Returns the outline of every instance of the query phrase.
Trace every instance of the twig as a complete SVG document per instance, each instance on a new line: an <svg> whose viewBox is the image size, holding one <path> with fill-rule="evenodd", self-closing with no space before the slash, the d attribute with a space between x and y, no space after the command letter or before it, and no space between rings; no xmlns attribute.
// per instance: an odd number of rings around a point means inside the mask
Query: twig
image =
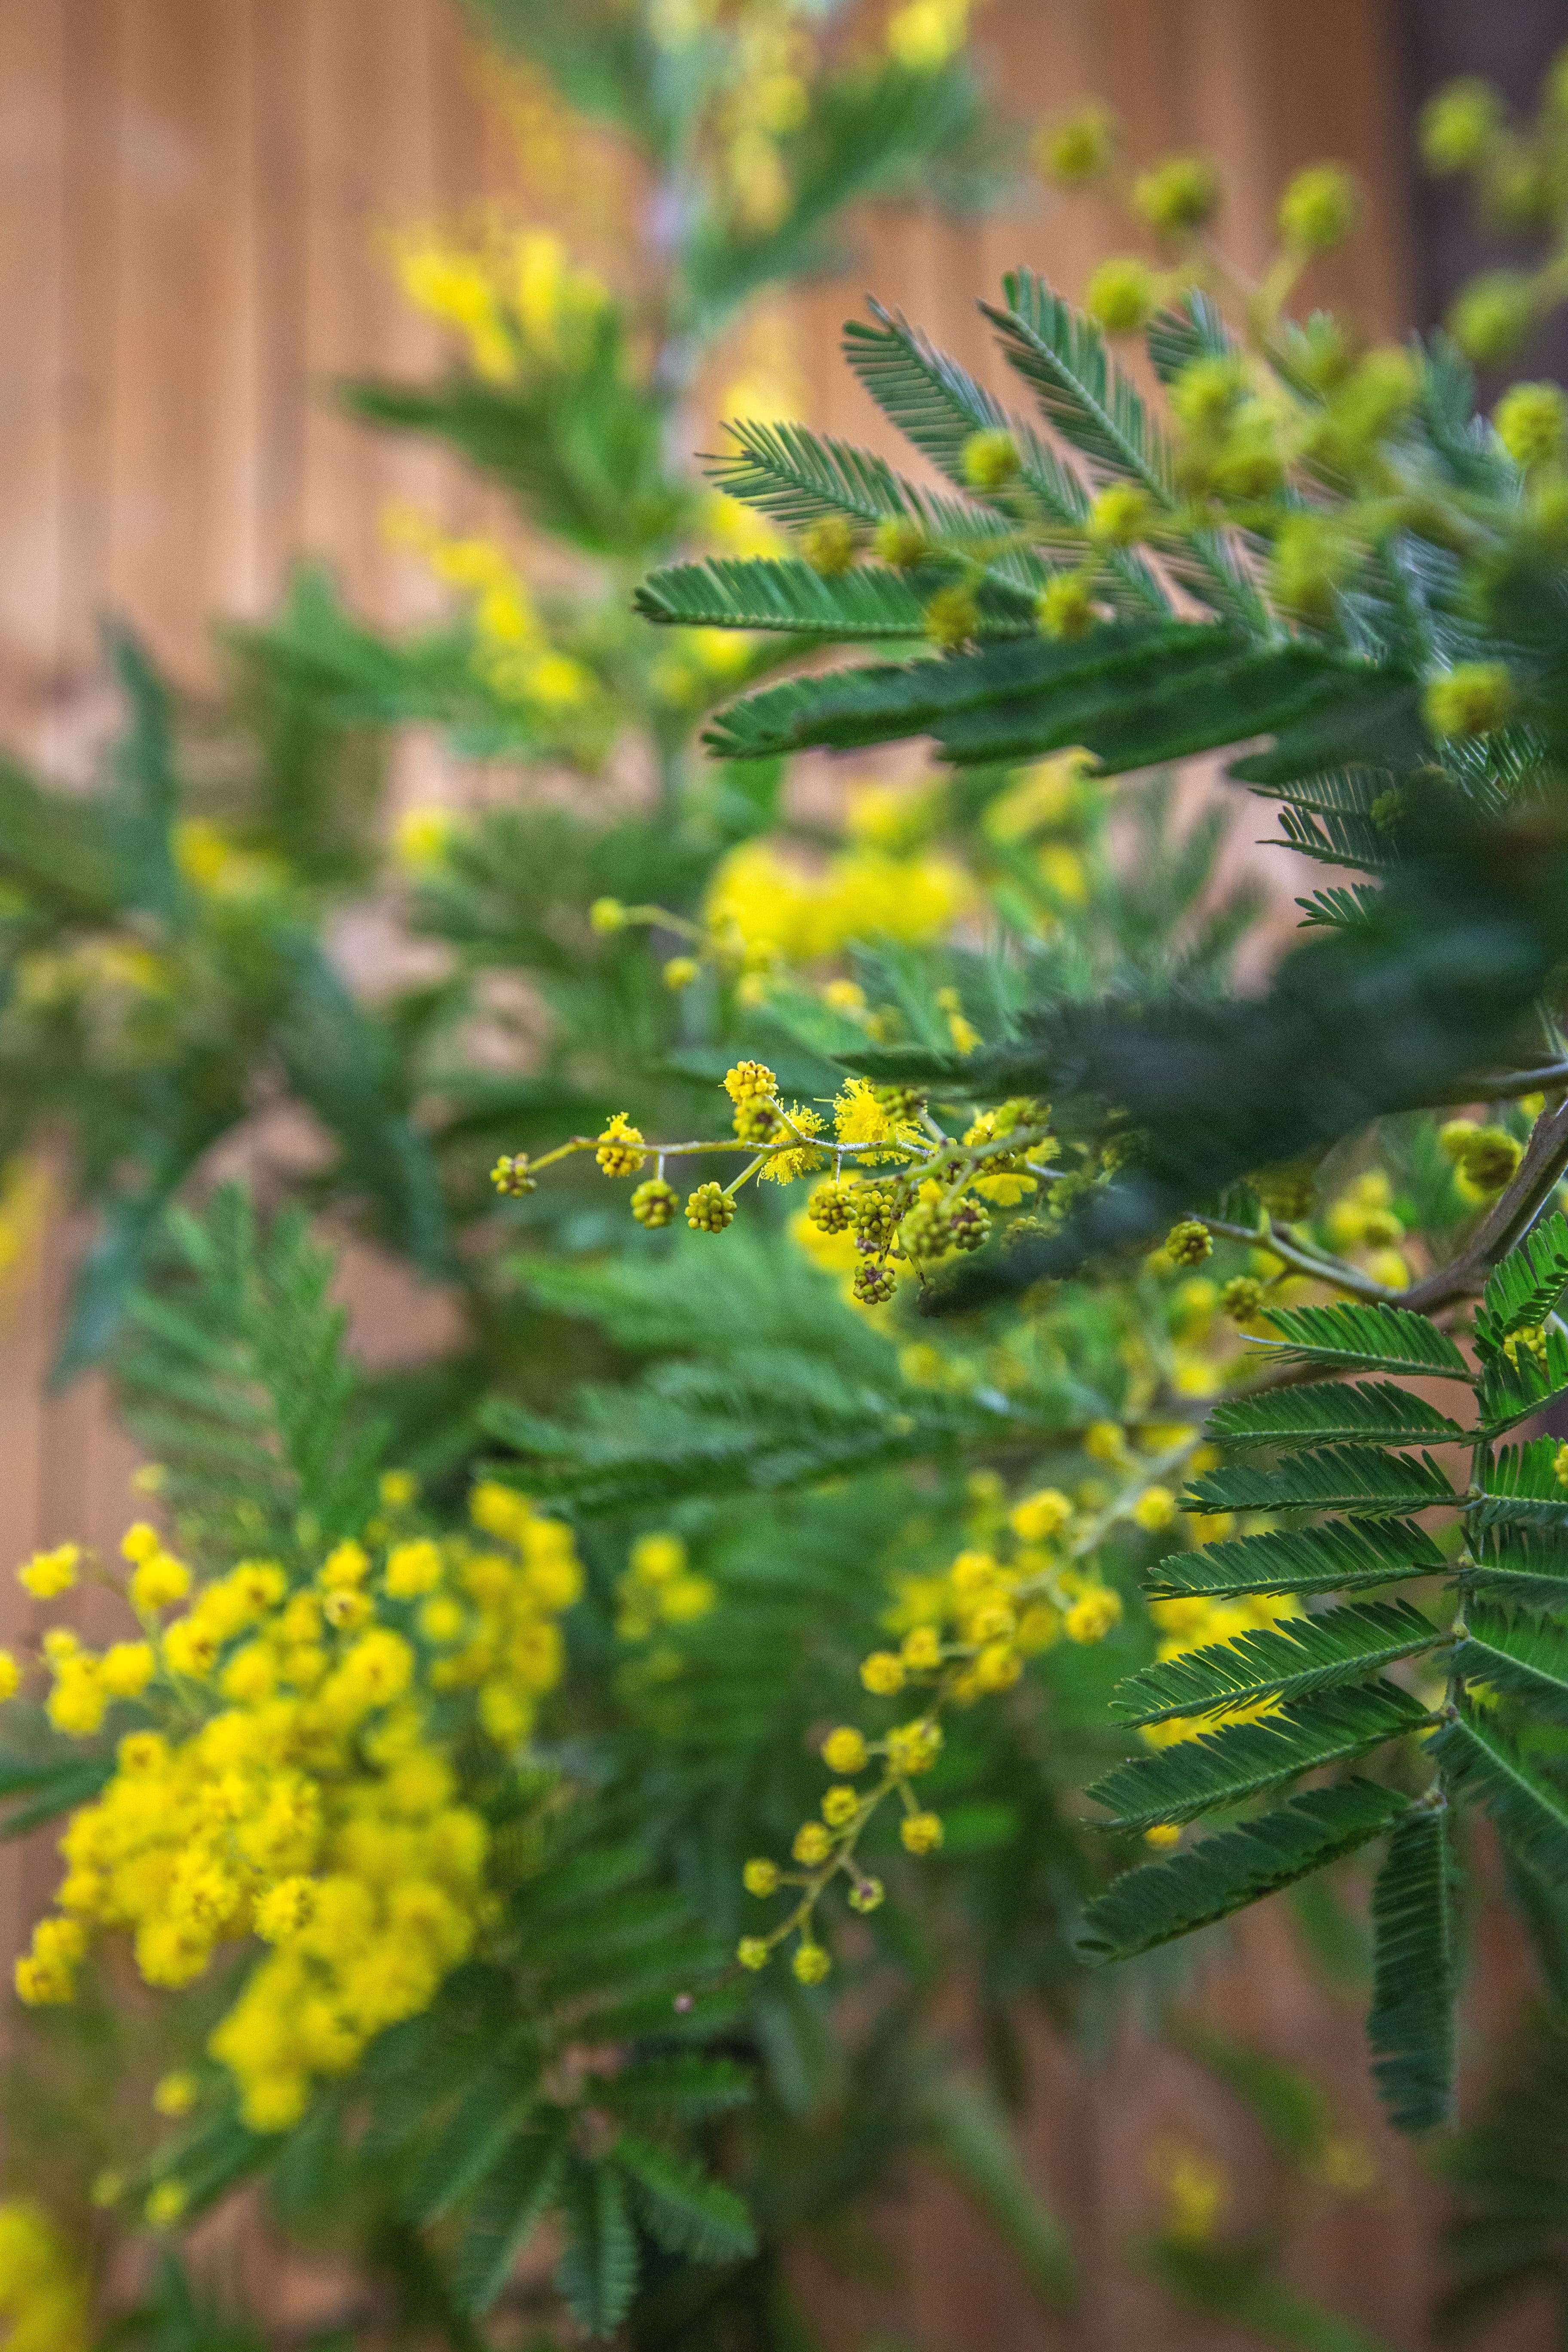
<svg viewBox="0 0 1568 2352"><path fill-rule="evenodd" d="M1428 1316L1480 1290L1492 1265L1527 1234L1549 1202L1568 1164L1568 1102L1538 1121L1516 1174L1476 1231L1463 1253L1400 1295L1400 1305Z"/></svg>
<svg viewBox="0 0 1568 2352"><path fill-rule="evenodd" d="M1381 1303L1402 1302L1407 1294L1380 1284L1341 1261L1320 1256L1290 1240L1275 1226L1260 1232L1215 1217L1204 1216L1201 1221L1211 1233L1268 1250L1302 1274L1328 1283L1366 1300Z"/></svg>

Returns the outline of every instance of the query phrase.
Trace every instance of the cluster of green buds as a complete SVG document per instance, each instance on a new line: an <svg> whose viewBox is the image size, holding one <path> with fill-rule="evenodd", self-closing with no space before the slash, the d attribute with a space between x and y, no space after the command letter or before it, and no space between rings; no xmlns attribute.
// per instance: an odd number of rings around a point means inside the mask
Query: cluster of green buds
<svg viewBox="0 0 1568 2352"><path fill-rule="evenodd" d="M1402 525L1478 556L1496 539L1529 530L1568 544L1568 396L1550 383L1516 384L1498 404L1493 425L1527 494L1470 517L1437 512L1412 425L1423 393L1419 360L1402 345L1363 345L1342 323L1321 311L1299 325L1286 312L1306 268L1352 233L1361 205L1354 178L1337 163L1315 163L1293 176L1279 203L1276 252L1256 283L1233 268L1210 234L1224 194L1217 171L1201 155L1172 155L1136 175L1121 169L1112 119L1093 108L1044 132L1037 152L1043 174L1066 189L1109 183L1154 244L1154 256L1116 255L1099 266L1085 292L1089 319L1111 339L1136 334L1182 298L1200 293L1216 303L1236 332L1194 356L1168 384L1173 463L1169 478L1097 480L1077 527L1044 498L1018 439L1002 421L973 432L961 454L964 481L989 511L972 541L899 514L870 529L838 516L814 522L798 541L805 561L829 577L867 561L920 575L926 635L942 650L965 648L981 635L984 579L1009 543L996 535L998 510L1016 527L1017 549L1044 554L1052 568L1036 600L1037 625L1048 637L1073 638L1116 612L1116 569L1135 548L1180 572L1195 534L1245 530L1266 549L1258 583L1283 617L1307 627L1330 625L1366 550ZM1457 84L1428 110L1425 144L1435 168L1474 170L1488 189L1512 188L1505 211L1548 232L1552 249L1535 270L1492 273L1461 296L1451 324L1462 346L1481 360L1503 357L1568 290L1568 50L1550 72L1539 121L1528 134L1511 128L1485 85ZM1436 738L1473 738L1495 732L1512 714L1508 673L1500 664L1468 664L1433 678L1425 715Z"/></svg>
<svg viewBox="0 0 1568 2352"><path fill-rule="evenodd" d="M576 1154L590 1152L608 1179L637 1179L629 1201L632 1216L647 1229L672 1225L682 1210L682 1198L665 1172L672 1160L740 1155L745 1162L730 1181L699 1181L684 1197L684 1217L691 1230L718 1234L733 1221L739 1193L752 1180L786 1184L819 1173L806 1214L820 1234L853 1237L853 1293L864 1306L879 1306L892 1297L905 1271L921 1277L936 1265L980 1249L992 1235L994 1212L1030 1203L1028 1221L1037 1230L1058 1223L1087 1189L1106 1180L1117 1159L1115 1149L1078 1145L1067 1155L1050 1130L1048 1107L1028 1097L1011 1098L976 1115L959 1136L946 1131L919 1091L855 1078L824 1108L782 1099L774 1072L749 1059L733 1065L722 1082L731 1107L731 1136L651 1142L625 1113L616 1113L596 1137L575 1136L536 1160L521 1153L502 1155L491 1171L496 1190L511 1198L532 1192L543 1171Z"/></svg>
<svg viewBox="0 0 1568 2352"><path fill-rule="evenodd" d="M1462 289L1449 315L1450 331L1469 357L1487 365L1508 361L1520 352L1540 320L1568 297L1568 52L1565 46L1547 68L1534 120L1524 124L1511 120L1502 93L1483 79L1469 76L1447 84L1424 110L1420 129L1423 159L1432 173L1468 179L1484 221L1513 238L1536 239L1541 249L1533 265L1490 269Z"/></svg>

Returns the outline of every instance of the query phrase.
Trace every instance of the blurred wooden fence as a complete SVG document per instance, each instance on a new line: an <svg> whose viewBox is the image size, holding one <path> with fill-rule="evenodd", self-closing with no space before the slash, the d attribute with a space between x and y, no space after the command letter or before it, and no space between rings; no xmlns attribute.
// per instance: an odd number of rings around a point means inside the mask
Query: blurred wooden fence
<svg viewBox="0 0 1568 2352"><path fill-rule="evenodd" d="M378 528L387 500L412 497L456 519L476 498L439 456L375 439L335 416L324 392L335 375L364 370L416 374L437 362L438 340L399 302L376 248L377 232L510 194L514 170L507 130L485 106L454 0L0 0L0 734L69 774L109 718L95 632L100 614L127 618L182 677L205 676L213 616L264 613L301 552L328 558L365 611L393 622L425 609L429 589ZM1405 324L1409 291L1395 0L993 0L980 25L1004 106L1031 120L1098 94L1120 109L1134 156L1198 144L1226 164L1231 250L1255 263L1280 184L1300 163L1331 154L1352 163L1367 186L1369 229L1324 287L1384 331ZM1039 2344L1221 2352L1231 2338L1204 2325L1179 2330L1124 2257L1148 2214L1143 2152L1162 2132L1226 2155L1243 2216L1258 2209L1258 2152L1200 2074L1132 2032L1096 2067L1041 2038L1026 2137L1041 2180L1069 2221L1091 2281L1079 2319L1044 2328L1004 2255L944 2190L922 2182L889 2227L900 2275L892 2288L847 2295L819 2282L818 2306L840 2305L843 2343L871 2335L952 2351ZM1376 2153L1380 2186L1356 2205L1315 2192L1293 2223L1290 2265L1300 2283L1408 2352L1424 2344L1433 2199L1370 2114L1355 2016L1304 1979L1278 1917L1253 1920L1208 1993L1225 2022L1313 2067ZM972 304L1016 259L1072 283L1119 233L1095 204L1054 207L1041 197L1018 215L962 229L924 213L867 221L853 279L795 297L793 348L817 424L870 436L873 412L837 359L837 325L868 287L900 304L973 364L989 368ZM0 1342L0 1567L38 1543L73 1535L112 1543L129 1513L129 1457L93 1381L46 1394L50 1337L79 1234L58 1223L6 1304ZM383 1267L359 1265L347 1284L362 1346L382 1355L418 1346L442 1311ZM13 1928L47 1890L51 1857L7 1858L0 1895ZM17 1598L0 1572L0 1623Z"/></svg>

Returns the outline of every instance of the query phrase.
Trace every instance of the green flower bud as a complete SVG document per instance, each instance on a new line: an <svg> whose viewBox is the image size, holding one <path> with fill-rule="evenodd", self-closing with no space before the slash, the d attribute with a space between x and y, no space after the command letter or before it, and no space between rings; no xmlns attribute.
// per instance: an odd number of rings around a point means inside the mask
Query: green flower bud
<svg viewBox="0 0 1568 2352"><path fill-rule="evenodd" d="M1082 635L1093 625L1095 615L1089 585L1078 574L1061 574L1047 582L1037 599L1036 610L1038 625L1044 635L1068 640Z"/></svg>
<svg viewBox="0 0 1568 2352"><path fill-rule="evenodd" d="M878 524L873 540L874 551L879 561L896 570L912 569L925 560L930 551L929 541L921 525L911 518L891 515Z"/></svg>
<svg viewBox="0 0 1568 2352"><path fill-rule="evenodd" d="M1171 406L1179 422L1191 433L1212 435L1225 430L1246 391L1246 378L1240 363L1236 358L1217 356L1195 360L1184 368L1170 387Z"/></svg>
<svg viewBox="0 0 1568 2352"><path fill-rule="evenodd" d="M953 650L973 640L978 628L979 617L975 601L969 590L957 584L936 591L926 605L924 618L926 634L934 644Z"/></svg>
<svg viewBox="0 0 1568 2352"><path fill-rule="evenodd" d="M1011 434L1000 426L976 432L965 442L963 452L963 468L966 481L978 490L992 491L1002 488L1016 475L1019 466L1018 450Z"/></svg>
<svg viewBox="0 0 1568 2352"><path fill-rule="evenodd" d="M1473 280L1461 292L1450 309L1447 325L1466 356L1482 365L1505 361L1520 349L1536 321L1537 301L1533 281L1522 273L1506 269L1486 273Z"/></svg>
<svg viewBox="0 0 1568 2352"><path fill-rule="evenodd" d="M1086 289L1084 306L1089 317L1110 336L1134 333L1144 326L1155 307L1156 282L1152 272L1143 261L1131 256L1108 258L1093 273Z"/></svg>
<svg viewBox="0 0 1568 2352"><path fill-rule="evenodd" d="M1493 412L1493 424L1504 448L1521 469L1524 471L1558 460L1568 447L1568 396L1559 385L1549 382L1517 383L1501 397Z"/></svg>
<svg viewBox="0 0 1568 2352"><path fill-rule="evenodd" d="M1421 153L1428 170L1436 174L1449 174L1469 169L1480 159L1500 123L1503 111L1501 97L1494 88L1479 77L1465 77L1445 85L1427 103L1421 115L1419 131Z"/></svg>
<svg viewBox="0 0 1568 2352"><path fill-rule="evenodd" d="M857 554L856 537L851 524L842 517L831 516L820 520L806 531L801 542L801 549L805 561L823 577L831 577L844 573L854 565Z"/></svg>
<svg viewBox="0 0 1568 2352"><path fill-rule="evenodd" d="M1045 179L1065 187L1079 187L1093 180L1108 167L1114 148L1115 120L1104 108L1090 106L1066 121L1047 127L1038 134L1034 150L1037 166Z"/></svg>
<svg viewBox="0 0 1568 2352"><path fill-rule="evenodd" d="M1471 739L1497 731L1510 717L1516 698L1510 676L1503 663L1464 663L1430 680L1423 696L1423 715L1431 732L1438 739Z"/></svg>
<svg viewBox="0 0 1568 2352"><path fill-rule="evenodd" d="M1325 621L1332 615L1334 593L1350 571L1351 550L1331 523L1318 515L1300 514L1286 518L1276 537L1269 575L1270 594L1280 610L1311 620Z"/></svg>
<svg viewBox="0 0 1568 2352"><path fill-rule="evenodd" d="M1279 205L1278 218L1280 236L1288 247L1302 256L1328 251L1342 242L1354 226L1358 208L1358 189L1353 176L1341 165L1325 163L1308 167L1296 174L1287 186Z"/></svg>
<svg viewBox="0 0 1568 2352"><path fill-rule="evenodd" d="M1215 167L1205 157L1179 155L1167 158L1139 177L1132 189L1132 203L1142 218L1160 234L1173 236L1191 234L1208 225L1218 209L1222 190Z"/></svg>
<svg viewBox="0 0 1568 2352"><path fill-rule="evenodd" d="M1122 547L1131 544L1146 535L1153 514L1152 503L1146 493L1132 484L1111 484L1098 493L1091 503L1085 529L1092 545Z"/></svg>

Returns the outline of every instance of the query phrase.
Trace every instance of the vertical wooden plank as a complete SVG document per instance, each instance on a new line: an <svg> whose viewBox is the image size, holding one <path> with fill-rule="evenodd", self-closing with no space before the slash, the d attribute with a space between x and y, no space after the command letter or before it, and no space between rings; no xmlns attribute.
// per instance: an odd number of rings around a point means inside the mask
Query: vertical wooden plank
<svg viewBox="0 0 1568 2352"><path fill-rule="evenodd" d="M64 459L60 615L61 696L51 741L51 765L81 766L106 714L100 663L99 622L106 603L112 513L112 427L117 269L121 220L118 134L121 67L120 0L66 0L66 147L61 306L63 336L61 418Z"/></svg>
<svg viewBox="0 0 1568 2352"><path fill-rule="evenodd" d="M0 312L8 323L0 351L0 723L14 729L37 719L58 662L62 553L60 518L65 456L60 429L62 346L60 303L64 233L65 105L65 0L13 0L0 11Z"/></svg>

